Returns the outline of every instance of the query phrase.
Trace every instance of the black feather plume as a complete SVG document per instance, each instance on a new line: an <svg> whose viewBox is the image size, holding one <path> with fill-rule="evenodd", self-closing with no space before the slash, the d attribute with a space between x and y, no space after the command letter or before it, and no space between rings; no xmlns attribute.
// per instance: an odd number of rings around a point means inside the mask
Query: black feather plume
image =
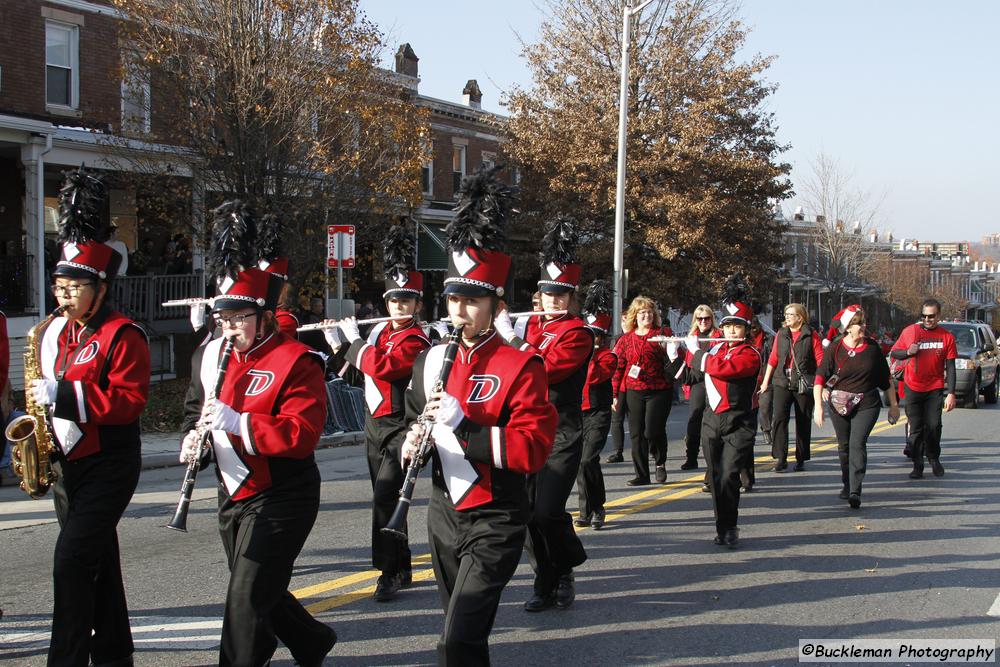
<svg viewBox="0 0 1000 667"><path fill-rule="evenodd" d="M738 302L747 303L750 291L742 275L736 274L729 277L723 287L720 297L723 304Z"/></svg>
<svg viewBox="0 0 1000 667"><path fill-rule="evenodd" d="M415 247L414 236L410 227L405 223L394 226L390 229L383 245L384 267L384 274L386 278L392 278L401 273L405 275L414 268Z"/></svg>
<svg viewBox="0 0 1000 667"><path fill-rule="evenodd" d="M587 291L583 309L588 314L611 313L614 291L612 286L608 281L599 279L592 282Z"/></svg>
<svg viewBox="0 0 1000 667"><path fill-rule="evenodd" d="M255 249L256 229L252 213L249 206L240 200L233 200L222 204L213 211L214 217L212 231L213 236L207 259L210 275L220 282L227 277L235 279L240 271L257 263L257 254Z"/></svg>
<svg viewBox="0 0 1000 667"><path fill-rule="evenodd" d="M285 255L284 234L284 226L280 218L274 212L262 215L257 225L256 245L257 249L257 257L259 261L271 262Z"/></svg>
<svg viewBox="0 0 1000 667"><path fill-rule="evenodd" d="M110 220L104 220L103 209L107 189L97 176L82 167L64 173L65 179L59 192L60 212L58 241L62 243L70 242L77 243L88 241L106 242L111 236Z"/></svg>
<svg viewBox="0 0 1000 667"><path fill-rule="evenodd" d="M540 254L540 258L543 265L554 263L564 265L576 262L575 254L578 239L575 220L569 216L560 214L546 224L547 229L542 241L542 248Z"/></svg>
<svg viewBox="0 0 1000 667"><path fill-rule="evenodd" d="M503 250L505 239L505 226L512 209L513 190L495 176L502 167L498 165L488 169L481 167L477 172L464 178L461 185L459 202L455 210L456 215L446 228L449 248L455 251L464 251L473 246L486 250Z"/></svg>

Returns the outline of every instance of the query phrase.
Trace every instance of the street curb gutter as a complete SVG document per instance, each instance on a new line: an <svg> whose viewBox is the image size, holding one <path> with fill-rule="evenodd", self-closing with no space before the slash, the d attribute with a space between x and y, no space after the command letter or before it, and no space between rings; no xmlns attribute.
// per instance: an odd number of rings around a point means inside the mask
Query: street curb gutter
<svg viewBox="0 0 1000 667"><path fill-rule="evenodd" d="M348 432L344 433L338 433L326 436L321 436L316 449L321 449L350 446L362 443L364 439L364 432ZM178 459L178 454L170 453L158 453L142 456L142 470L183 466Z"/></svg>

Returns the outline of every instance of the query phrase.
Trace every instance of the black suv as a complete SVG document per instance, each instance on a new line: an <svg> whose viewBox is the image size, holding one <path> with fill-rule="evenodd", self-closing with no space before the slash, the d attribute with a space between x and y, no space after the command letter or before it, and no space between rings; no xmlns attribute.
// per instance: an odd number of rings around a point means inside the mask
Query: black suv
<svg viewBox="0 0 1000 667"><path fill-rule="evenodd" d="M946 328L955 338L958 355L956 362L956 393L958 398L963 399L968 407L978 408L980 393L986 403L993 404L997 402L998 394L998 367L1000 360L998 356L996 339L989 325L979 322L943 322L938 325Z"/></svg>

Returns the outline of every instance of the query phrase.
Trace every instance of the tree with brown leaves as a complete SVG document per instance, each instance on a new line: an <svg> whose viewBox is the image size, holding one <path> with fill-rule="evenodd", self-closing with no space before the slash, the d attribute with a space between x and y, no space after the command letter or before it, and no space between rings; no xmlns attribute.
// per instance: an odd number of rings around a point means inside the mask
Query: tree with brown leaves
<svg viewBox="0 0 1000 667"><path fill-rule="evenodd" d="M728 2L715 0L661 0L636 21L630 53L626 199L626 267L630 269L630 289L653 294L669 304L687 309L703 301L714 302L725 278L738 271L747 275L756 294L765 294L783 258L780 238L784 226L772 213L774 203L789 196L788 165L777 161L784 148L776 139L773 116L764 107L774 88L762 80L771 59L756 57L745 63L736 59L746 35ZM582 221L587 276L610 276L613 243L620 46L620 28L625 4L620 0L550 0L538 43L523 48L535 84L531 89L515 88L506 101L511 110L509 157L523 168L524 211L571 214Z"/></svg>

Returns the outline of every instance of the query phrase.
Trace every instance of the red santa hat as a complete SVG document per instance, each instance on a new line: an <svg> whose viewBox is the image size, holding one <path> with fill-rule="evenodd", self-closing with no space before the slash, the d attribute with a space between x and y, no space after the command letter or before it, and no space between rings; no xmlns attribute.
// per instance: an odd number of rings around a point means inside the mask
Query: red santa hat
<svg viewBox="0 0 1000 667"><path fill-rule="evenodd" d="M823 342L824 347L828 346L832 340L845 331L847 327L856 315L863 312L861 304L853 304L846 307L837 313L832 320L826 336Z"/></svg>

